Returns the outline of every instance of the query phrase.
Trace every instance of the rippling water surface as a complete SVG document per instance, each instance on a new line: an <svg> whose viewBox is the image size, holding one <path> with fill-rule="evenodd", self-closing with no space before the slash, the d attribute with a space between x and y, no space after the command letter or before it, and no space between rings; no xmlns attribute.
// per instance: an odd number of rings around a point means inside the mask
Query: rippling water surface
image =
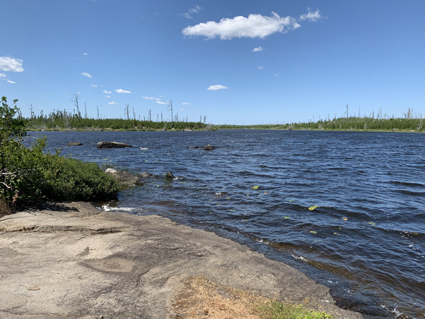
<svg viewBox="0 0 425 319"><path fill-rule="evenodd" d="M131 212L139 214L152 213L164 215L179 222L213 231L248 245L272 258L289 264L329 287L339 305L362 312L367 315L425 317L425 134L400 133L338 132L235 130L212 132L45 132L50 147L62 147L62 154L89 161L111 165L139 173L147 171L161 177L148 180L146 185L119 193L119 202L109 204L118 208L131 208ZM134 148L96 150L96 142L110 140L132 144ZM181 178L170 182L165 181L161 175L168 171ZM207 144L215 146L216 150L188 149L194 145L203 146ZM65 147L71 141L83 142L81 147Z"/></svg>

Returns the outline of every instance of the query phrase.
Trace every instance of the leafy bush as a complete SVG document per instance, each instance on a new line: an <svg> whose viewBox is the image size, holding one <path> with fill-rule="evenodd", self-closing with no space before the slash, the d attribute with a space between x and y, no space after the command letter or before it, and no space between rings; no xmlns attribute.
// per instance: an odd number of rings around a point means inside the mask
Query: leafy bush
<svg viewBox="0 0 425 319"><path fill-rule="evenodd" d="M3 97L0 109L0 210L13 211L19 206L30 205L43 200L93 200L108 199L114 196L118 189L117 184L113 178L106 174L94 163L87 163L74 159L61 157L59 150L54 154L44 151L46 144L46 138L39 138L28 149L21 143L26 134L25 126L27 122L20 117L14 118L19 111L16 105L17 100L13 100L13 107L8 106L6 97Z"/></svg>
<svg viewBox="0 0 425 319"><path fill-rule="evenodd" d="M108 198L113 194L117 192L118 188L114 178L104 173L96 163L84 162L76 159L52 156L49 156L49 167L45 172L44 176L46 181L43 191L46 197L57 200L100 200Z"/></svg>

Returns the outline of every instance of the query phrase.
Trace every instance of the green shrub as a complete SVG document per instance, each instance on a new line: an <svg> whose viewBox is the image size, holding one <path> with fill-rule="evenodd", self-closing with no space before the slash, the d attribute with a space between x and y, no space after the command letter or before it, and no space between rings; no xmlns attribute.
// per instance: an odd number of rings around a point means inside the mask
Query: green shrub
<svg viewBox="0 0 425 319"><path fill-rule="evenodd" d="M45 200L61 201L66 200L104 200L114 197L118 190L118 186L114 179L105 173L94 163L87 163L76 159L61 157L58 150L53 154L45 152L46 138L38 138L28 149L21 143L26 133L25 128L26 122L20 118L14 118L19 110L16 105L16 99L12 107L8 106L6 97L3 97L0 109L0 214L14 210L19 206L30 205Z"/></svg>
<svg viewBox="0 0 425 319"><path fill-rule="evenodd" d="M50 155L47 156L49 163L45 171L44 175L46 182L44 186L43 193L48 199L72 201L73 200L103 200L111 198L118 190L118 186L113 177L106 174L102 171L96 163L84 162L76 159L60 157Z"/></svg>

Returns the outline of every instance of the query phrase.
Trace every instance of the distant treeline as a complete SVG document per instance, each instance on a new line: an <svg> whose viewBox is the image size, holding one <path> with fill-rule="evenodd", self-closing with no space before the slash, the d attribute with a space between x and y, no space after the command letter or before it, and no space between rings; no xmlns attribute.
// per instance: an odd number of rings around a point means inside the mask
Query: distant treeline
<svg viewBox="0 0 425 319"><path fill-rule="evenodd" d="M280 124L246 125L231 125L233 124L216 125L206 124L206 116L200 118L200 122L191 122L179 119L178 114L173 115L175 121L162 121L162 113L160 122L158 117L157 121L151 121L150 110L148 114L148 119L137 120L133 112L133 119L127 111L127 119L119 118L112 119L98 118L89 118L86 111L83 117L79 111L71 113L64 110L58 110L46 115L42 111L37 115L31 111L31 117L26 119L28 124L26 129L31 130L117 130L135 131L196 130L237 129L265 129L288 130L345 130L368 131L410 131L423 132L425 129L422 117L413 117L413 110L409 109L404 118L390 118L386 115L382 116L382 111L377 113L377 119L374 115L361 117L352 116L324 120L294 123Z"/></svg>
<svg viewBox="0 0 425 319"><path fill-rule="evenodd" d="M28 130L108 130L124 130L129 131L146 130L150 131L171 130L211 130L213 129L212 125L200 122L193 122L177 120L168 122L166 121L139 120L129 118L127 119L100 119L90 118L86 116L82 117L80 113L72 113L65 111L58 110L46 115L44 115L42 110L39 115L31 113L31 117L26 119L28 124L27 127Z"/></svg>
<svg viewBox="0 0 425 319"><path fill-rule="evenodd" d="M251 125L218 125L217 129L265 129L288 130L337 130L386 131L412 131L421 132L425 131L424 123L422 118L396 118L376 119L368 117L350 117L348 118L338 118L331 120L321 120L316 122L281 124Z"/></svg>

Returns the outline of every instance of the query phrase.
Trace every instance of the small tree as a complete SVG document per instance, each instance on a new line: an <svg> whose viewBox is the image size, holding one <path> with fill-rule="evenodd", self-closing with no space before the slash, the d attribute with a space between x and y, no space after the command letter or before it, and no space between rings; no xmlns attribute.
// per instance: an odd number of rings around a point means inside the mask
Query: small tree
<svg viewBox="0 0 425 319"><path fill-rule="evenodd" d="M19 159L21 144L23 138L26 134L26 121L21 117L15 118L15 116L19 110L16 104L19 100L15 99L12 106L7 105L7 97L2 97L0 111L0 199L5 203L9 203L9 209L13 209L18 196L15 185L21 181L16 171L10 168L12 163Z"/></svg>
<svg viewBox="0 0 425 319"><path fill-rule="evenodd" d="M0 111L0 145L16 138L20 140L26 135L26 130L25 128L27 124L26 120L21 117L16 119L15 116L19 111L19 110L16 104L18 101L17 99L13 100L13 105L9 106L7 103L7 98L2 96Z"/></svg>

